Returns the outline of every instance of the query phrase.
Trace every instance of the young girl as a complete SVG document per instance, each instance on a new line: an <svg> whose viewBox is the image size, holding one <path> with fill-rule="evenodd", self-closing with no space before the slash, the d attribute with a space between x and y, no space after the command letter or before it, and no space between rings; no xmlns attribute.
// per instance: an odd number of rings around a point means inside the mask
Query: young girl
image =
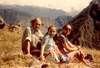
<svg viewBox="0 0 100 68"><path fill-rule="evenodd" d="M62 55L58 49L58 48L55 44L55 40L54 42L53 38L56 34L57 32L56 31L56 27L52 25L52 27L51 25L48 29L48 31L45 35L42 41L41 45L40 56L40 60L44 60L45 58L43 57L45 57L50 54L51 54L51 56L55 58L57 62L59 62L61 61L57 58L60 57L62 62L65 62L66 60L66 58Z"/></svg>

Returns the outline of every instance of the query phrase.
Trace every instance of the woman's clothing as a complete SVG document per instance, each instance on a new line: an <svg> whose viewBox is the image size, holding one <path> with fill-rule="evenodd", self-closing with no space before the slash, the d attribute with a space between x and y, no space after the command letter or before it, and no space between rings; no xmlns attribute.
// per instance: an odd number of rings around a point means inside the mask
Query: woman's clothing
<svg viewBox="0 0 100 68"><path fill-rule="evenodd" d="M61 45L65 43L69 41L68 40L66 36L62 33L63 34L60 34L58 38L58 42L57 45L59 49L63 49L63 45Z"/></svg>
<svg viewBox="0 0 100 68"><path fill-rule="evenodd" d="M68 58L71 60L73 60L74 56L73 58L74 55L74 52L68 52L64 47L62 44L64 44L68 42L68 40L66 36L65 37L64 33L60 34L59 36L57 45L61 53L64 54L68 55Z"/></svg>

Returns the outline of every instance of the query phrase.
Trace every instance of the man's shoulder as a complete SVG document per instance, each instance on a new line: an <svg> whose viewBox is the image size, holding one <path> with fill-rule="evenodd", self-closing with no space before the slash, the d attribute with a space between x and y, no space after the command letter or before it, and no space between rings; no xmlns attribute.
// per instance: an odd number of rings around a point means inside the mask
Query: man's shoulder
<svg viewBox="0 0 100 68"><path fill-rule="evenodd" d="M29 26L27 27L25 28L27 29L31 29L33 27Z"/></svg>
<svg viewBox="0 0 100 68"><path fill-rule="evenodd" d="M27 28L26 26L26 30L30 31L30 30L34 32L34 28L33 30L32 26L28 26Z"/></svg>

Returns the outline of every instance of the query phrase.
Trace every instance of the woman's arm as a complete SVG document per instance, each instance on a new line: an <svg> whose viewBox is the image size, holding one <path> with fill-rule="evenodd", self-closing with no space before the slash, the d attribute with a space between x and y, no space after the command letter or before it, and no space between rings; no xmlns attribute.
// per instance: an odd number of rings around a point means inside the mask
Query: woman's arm
<svg viewBox="0 0 100 68"><path fill-rule="evenodd" d="M63 46L66 50L67 51L74 51L78 49L75 47L69 47L69 44L68 43L64 43L62 44Z"/></svg>
<svg viewBox="0 0 100 68"><path fill-rule="evenodd" d="M74 48L76 48L75 44L74 46L69 40L65 43L67 43L69 47Z"/></svg>
<svg viewBox="0 0 100 68"><path fill-rule="evenodd" d="M59 41L66 50L67 51L73 51L78 49L74 46L74 45L70 43L68 39L63 35L60 35L59 37Z"/></svg>
<svg viewBox="0 0 100 68"><path fill-rule="evenodd" d="M78 50L82 47L78 46L73 45L69 40L67 43L69 47L73 48L77 48L77 50Z"/></svg>

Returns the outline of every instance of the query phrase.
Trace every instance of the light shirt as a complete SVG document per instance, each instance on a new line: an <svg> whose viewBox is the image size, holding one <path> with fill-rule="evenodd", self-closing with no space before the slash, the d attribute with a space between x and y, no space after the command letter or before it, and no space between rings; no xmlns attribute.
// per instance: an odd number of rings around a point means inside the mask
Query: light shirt
<svg viewBox="0 0 100 68"><path fill-rule="evenodd" d="M52 37L48 34L46 34L43 39L42 42L42 43L45 42L47 43L45 48L44 51L44 52L48 52L52 49L55 44L55 42Z"/></svg>
<svg viewBox="0 0 100 68"><path fill-rule="evenodd" d="M36 33L34 30L32 26L30 26L26 28L23 34L22 45L23 47L24 45L25 40L29 40L30 42L30 46L36 48L38 42L41 37L43 37L43 35L41 31L39 29Z"/></svg>

